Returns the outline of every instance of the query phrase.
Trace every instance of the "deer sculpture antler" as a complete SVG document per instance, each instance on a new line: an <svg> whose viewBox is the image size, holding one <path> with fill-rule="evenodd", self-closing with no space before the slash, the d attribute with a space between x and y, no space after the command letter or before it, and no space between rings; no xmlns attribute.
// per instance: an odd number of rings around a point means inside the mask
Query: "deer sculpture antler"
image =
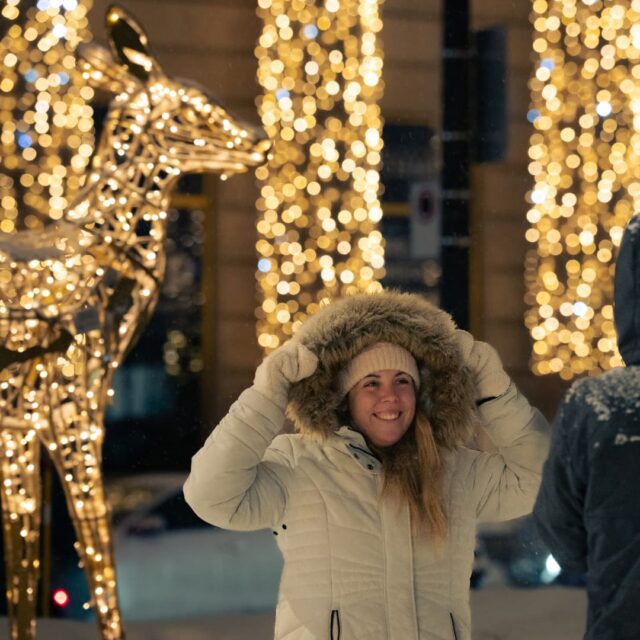
<svg viewBox="0 0 640 640"><path fill-rule="evenodd" d="M3 482L2 507L11 640L29 640L35 637L35 597L37 588L40 515L39 463L41 446L51 458L62 484L77 537L76 547L87 576L101 637L105 640L125 638L118 605L109 516L101 472L104 411L111 397L111 379L156 307L165 267L165 233L170 191L183 172L211 172L229 175L263 163L271 144L261 133L239 123L200 87L165 75L149 48L147 36L135 19L119 6L111 6L105 19L111 52L92 43L81 49L86 80L114 94L85 186L60 221L40 233L20 232L0 239L0 471Z"/></svg>

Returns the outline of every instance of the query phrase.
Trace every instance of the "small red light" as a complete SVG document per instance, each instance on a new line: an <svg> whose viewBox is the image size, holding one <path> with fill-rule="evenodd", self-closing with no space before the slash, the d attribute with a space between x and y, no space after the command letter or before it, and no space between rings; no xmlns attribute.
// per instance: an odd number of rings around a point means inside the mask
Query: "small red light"
<svg viewBox="0 0 640 640"><path fill-rule="evenodd" d="M66 607L69 602L69 596L64 589L57 589L53 594L53 599L56 604L61 607Z"/></svg>

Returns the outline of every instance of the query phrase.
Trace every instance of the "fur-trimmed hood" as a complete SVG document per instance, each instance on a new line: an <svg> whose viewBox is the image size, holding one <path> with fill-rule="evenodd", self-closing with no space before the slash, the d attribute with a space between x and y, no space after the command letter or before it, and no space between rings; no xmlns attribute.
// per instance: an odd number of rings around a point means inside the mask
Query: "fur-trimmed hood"
<svg viewBox="0 0 640 640"><path fill-rule="evenodd" d="M292 419L297 430L307 435L325 438L342 426L337 410L342 401L338 390L338 375L346 363L366 347L380 341L395 343L412 353L418 364L421 380L417 403L431 422L437 444L450 449L469 440L476 417L474 399L474 388L470 372L464 364L454 334L455 326L450 316L418 295L385 291L377 294L359 294L339 299L323 308L303 324L295 336L318 356L319 364L313 375L292 385L289 396L288 416Z"/></svg>

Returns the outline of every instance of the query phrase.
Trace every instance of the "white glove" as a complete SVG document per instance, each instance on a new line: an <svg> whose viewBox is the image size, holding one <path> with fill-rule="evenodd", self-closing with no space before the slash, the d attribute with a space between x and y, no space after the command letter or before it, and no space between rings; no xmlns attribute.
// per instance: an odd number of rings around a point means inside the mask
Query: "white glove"
<svg viewBox="0 0 640 640"><path fill-rule="evenodd" d="M253 385L255 389L268 398L284 410L288 403L288 394L291 383L299 381L312 375L317 368L318 358L312 351L298 341L293 339L283 345L266 357L256 370Z"/></svg>
<svg viewBox="0 0 640 640"><path fill-rule="evenodd" d="M455 335L464 363L472 373L476 388L476 401L499 397L507 391L511 381L509 377L504 370L499 356L496 350L487 343L474 340L472 335L465 331L456 330Z"/></svg>

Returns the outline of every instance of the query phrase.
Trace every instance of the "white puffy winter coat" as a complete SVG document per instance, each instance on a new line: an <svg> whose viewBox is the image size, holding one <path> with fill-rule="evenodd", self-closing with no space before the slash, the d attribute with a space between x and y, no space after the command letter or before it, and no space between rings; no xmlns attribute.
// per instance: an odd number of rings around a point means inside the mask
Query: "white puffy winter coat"
<svg viewBox="0 0 640 640"><path fill-rule="evenodd" d="M473 561L477 521L511 519L530 512L539 486L541 466L546 454L545 420L512 385L504 395L480 406L480 416L498 451L491 454L461 447L444 453L448 538L443 549L437 550L427 537L413 537L408 506L379 498L381 486L381 465L369 451L361 434L343 426L323 444L301 435L279 435L285 417L281 409L252 388L244 392L193 459L191 473L184 487L186 500L200 517L216 526L237 530L272 529L285 559L276 617L275 639L284 640L470 640L469 580Z"/></svg>

